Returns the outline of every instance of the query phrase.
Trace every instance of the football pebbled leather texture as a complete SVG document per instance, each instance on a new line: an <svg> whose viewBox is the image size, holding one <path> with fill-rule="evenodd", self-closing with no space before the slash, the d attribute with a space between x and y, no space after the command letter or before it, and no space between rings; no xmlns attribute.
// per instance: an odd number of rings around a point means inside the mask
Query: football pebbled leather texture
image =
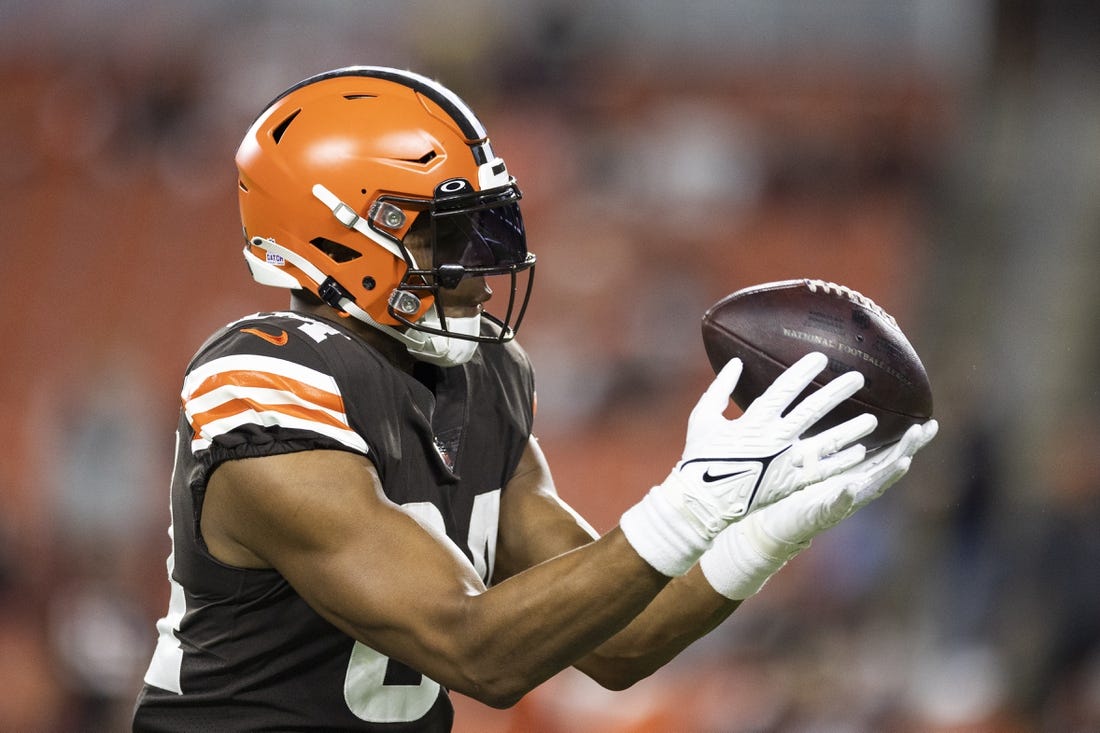
<svg viewBox="0 0 1100 733"><path fill-rule="evenodd" d="M865 386L822 419L808 435L831 427L867 411L878 418L877 430L861 441L870 450L897 440L909 426L926 421L932 416L933 403L930 381L919 356L892 316L865 296L849 288L823 280L803 279L767 283L738 290L713 304L702 317L702 336L707 357L716 372L733 357L741 357L745 367L732 399L743 410L788 367L810 351L820 351L830 359L827 366L802 397L846 371L857 370L865 376Z"/></svg>

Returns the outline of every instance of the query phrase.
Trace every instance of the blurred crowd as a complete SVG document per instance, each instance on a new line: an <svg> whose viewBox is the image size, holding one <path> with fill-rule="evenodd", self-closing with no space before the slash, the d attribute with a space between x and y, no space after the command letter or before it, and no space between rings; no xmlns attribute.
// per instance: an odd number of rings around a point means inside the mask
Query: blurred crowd
<svg viewBox="0 0 1100 733"><path fill-rule="evenodd" d="M551 1L288 2L78 3L0 0L1 262L0 442L0 732L124 731L167 602L168 486L180 376L190 355L216 326L250 312L286 307L284 294L252 284L242 260L232 156L252 116L288 84L327 68L362 63L407 67L440 79L468 99L521 184L530 246L539 257L534 300L519 337L535 362L540 406L535 425L563 496L603 531L678 458L687 414L710 374L697 329L702 310L731 290L765 281L808 276L841 282L870 296L896 316L926 361L942 432L895 491L819 540L719 629L662 671L626 692L607 693L574 672L560 674L508 711L494 711L456 695L458 733L591 733L801 731L1100 731L1100 395L1096 389L1100 205L1100 12L1085 4L1039 0L889 3Z"/></svg>

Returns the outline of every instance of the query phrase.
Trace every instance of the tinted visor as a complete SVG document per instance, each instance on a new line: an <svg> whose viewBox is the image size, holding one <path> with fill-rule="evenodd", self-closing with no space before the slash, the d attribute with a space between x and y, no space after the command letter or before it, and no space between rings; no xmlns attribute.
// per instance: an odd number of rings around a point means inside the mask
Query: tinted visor
<svg viewBox="0 0 1100 733"><path fill-rule="evenodd" d="M475 341L502 342L513 338L523 318L530 295L536 258L527 250L525 230L519 206L520 192L514 184L476 193L467 181L452 179L440 184L432 201L422 202L388 196L386 201L405 205L403 211L418 214L402 243L410 258L410 266L398 290L414 294L429 292L436 300L440 313L440 327L411 321L396 308L391 298L389 312L399 322L422 331ZM496 325L483 334L475 336L451 333L445 324L448 305L455 305L456 291L467 277L485 278L492 297L481 304L483 321ZM431 266L427 266L429 247Z"/></svg>
<svg viewBox="0 0 1100 733"><path fill-rule="evenodd" d="M458 264L469 269L508 269L526 262L528 257L525 231L519 205L519 194L514 185L477 194L436 199L431 208L431 220L433 244L433 267L448 264Z"/></svg>

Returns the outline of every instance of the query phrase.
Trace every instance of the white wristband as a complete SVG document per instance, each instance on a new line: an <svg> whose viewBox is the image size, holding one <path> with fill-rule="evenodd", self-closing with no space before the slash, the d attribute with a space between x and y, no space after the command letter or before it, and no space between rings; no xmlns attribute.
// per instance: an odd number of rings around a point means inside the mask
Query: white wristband
<svg viewBox="0 0 1100 733"><path fill-rule="evenodd" d="M710 543L702 537L691 521L672 505L656 486L638 503L624 513L620 521L620 527L631 545L646 562L666 576L676 577L684 574L696 563Z"/></svg>
<svg viewBox="0 0 1100 733"><path fill-rule="evenodd" d="M717 592L732 600L744 600L757 593L771 576L780 570L790 559L809 546L810 542L800 543L780 543L771 538L759 526L751 515L746 520L725 530L716 540L713 546L700 558L700 567L706 579Z"/></svg>

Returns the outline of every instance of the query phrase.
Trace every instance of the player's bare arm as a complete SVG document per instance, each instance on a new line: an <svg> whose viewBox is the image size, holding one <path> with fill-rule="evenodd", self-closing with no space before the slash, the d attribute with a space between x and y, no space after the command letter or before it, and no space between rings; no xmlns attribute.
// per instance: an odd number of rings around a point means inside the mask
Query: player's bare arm
<svg viewBox="0 0 1100 733"><path fill-rule="evenodd" d="M618 531L487 589L451 542L384 498L374 468L365 457L341 451L317 451L229 462L218 468L211 479L202 515L202 530L210 551L224 563L258 562L277 569L318 613L352 637L419 670L441 684L492 705L508 705L628 624L670 580L643 561Z"/></svg>
<svg viewBox="0 0 1100 733"><path fill-rule="evenodd" d="M630 624L577 662L575 666L605 687L623 689L651 674L724 620L740 605L740 601L731 601L715 591L696 567L686 574L673 579ZM593 541L598 537L596 531L560 498L553 482L550 469L536 439L532 438L513 478L502 496L495 580L500 580Z"/></svg>
<svg viewBox="0 0 1100 733"><path fill-rule="evenodd" d="M936 435L936 422L911 427L898 442L838 476L791 495L726 529L711 550L688 573L673 579L630 624L573 665L607 688L621 690L648 676L725 620L788 561L807 547L813 537L838 523L878 496L907 472L912 457ZM558 497L548 465L533 437L502 502L498 551L497 578L508 572L516 572L593 540L597 533Z"/></svg>

